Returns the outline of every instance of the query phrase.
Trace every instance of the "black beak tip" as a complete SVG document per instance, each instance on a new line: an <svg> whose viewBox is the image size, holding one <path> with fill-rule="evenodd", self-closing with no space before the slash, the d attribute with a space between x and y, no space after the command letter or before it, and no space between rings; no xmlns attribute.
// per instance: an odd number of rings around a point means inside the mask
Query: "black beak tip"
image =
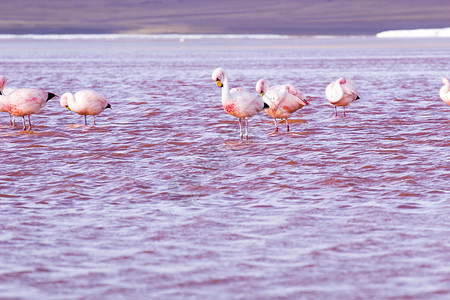
<svg viewBox="0 0 450 300"><path fill-rule="evenodd" d="M56 97L58 96L53 93L48 93L48 96L46 101L48 101L55 97Z"/></svg>

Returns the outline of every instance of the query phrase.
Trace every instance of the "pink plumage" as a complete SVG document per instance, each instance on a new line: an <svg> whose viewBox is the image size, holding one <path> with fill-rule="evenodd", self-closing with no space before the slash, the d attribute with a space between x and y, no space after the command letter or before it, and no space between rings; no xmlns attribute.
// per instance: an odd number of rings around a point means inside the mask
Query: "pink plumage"
<svg viewBox="0 0 450 300"><path fill-rule="evenodd" d="M7 96L12 93L15 89L7 88L5 87L7 82L7 78L5 76L1 75L0 76L0 112L8 112L9 115L10 125L11 126L15 125L15 119L13 123L11 112L9 114L7 103Z"/></svg>
<svg viewBox="0 0 450 300"><path fill-rule="evenodd" d="M289 130L288 118L296 111L309 104L303 97L302 93L291 84L279 85L269 87L268 83L264 79L260 79L255 86L257 92L262 95L264 102L268 104L269 108L265 109L266 113L274 119L275 127L275 131L278 131L278 128L276 119L285 119L287 131Z"/></svg>
<svg viewBox="0 0 450 300"><path fill-rule="evenodd" d="M57 96L56 95L39 89L23 88L15 90L8 95L2 95L0 102L1 102L3 111L8 111L12 115L18 117L22 117L23 121L23 130L27 129L26 127L25 116L28 116L28 121L29 125L28 130L31 130L31 121L30 114L36 114L46 105L47 101ZM0 80L2 83L2 92L7 79L2 76L2 77ZM11 125L11 118L10 123Z"/></svg>
<svg viewBox="0 0 450 300"><path fill-rule="evenodd" d="M230 90L228 82L228 76L223 68L216 68L212 74L212 80L215 81L218 86L222 88L222 104L225 111L239 120L240 132L240 137L243 137L241 122L241 118L245 120L245 138L248 139L248 118L255 115L267 107L261 99L257 95L242 91L242 88L234 88Z"/></svg>
<svg viewBox="0 0 450 300"><path fill-rule="evenodd" d="M86 89L76 92L74 96L71 92L64 93L61 97L60 102L61 107L67 108L72 111L80 115L84 115L85 125L87 125L86 115L93 115L93 122L95 126L95 116L101 113L107 108L111 108L111 105L107 101L105 96L93 90Z"/></svg>
<svg viewBox="0 0 450 300"><path fill-rule="evenodd" d="M332 104L335 108L335 116L337 116L337 106L342 106L344 110L344 116L346 116L345 111L345 107L355 100L359 99L359 94L356 89L353 83L349 82L344 78L340 78L335 81L331 83L327 86L325 91L326 97L330 104Z"/></svg>
<svg viewBox="0 0 450 300"><path fill-rule="evenodd" d="M440 90L440 97L446 104L450 105L450 83L447 77L442 77L442 81L443 85Z"/></svg>

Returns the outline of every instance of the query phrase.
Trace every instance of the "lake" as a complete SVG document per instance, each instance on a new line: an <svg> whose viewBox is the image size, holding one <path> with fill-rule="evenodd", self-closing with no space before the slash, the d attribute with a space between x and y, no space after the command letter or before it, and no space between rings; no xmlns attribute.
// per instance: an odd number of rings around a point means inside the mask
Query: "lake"
<svg viewBox="0 0 450 300"><path fill-rule="evenodd" d="M450 76L450 39L378 39L374 37L251 37L223 36L177 37L163 36L154 38L15 38L0 39L0 73L8 78L8 87L38 87L60 95L89 87L106 95L111 107L85 126L83 117L59 106L59 99L51 99L38 115L32 115L33 132L23 132L20 117L15 128L9 127L8 113L0 113L0 240L0 299L265 299L447 299L450 295L450 107L439 98L442 76ZM221 91L210 78L214 68L223 67L230 77L230 83L254 94L257 80L264 77L271 85L290 83L301 89L310 104L290 117L290 133L282 123L275 133L272 119L263 111L249 120L249 141L240 139L237 119L224 112L221 103ZM337 117L325 97L325 86L341 76L353 81L362 98L347 107L345 118L340 108Z"/></svg>

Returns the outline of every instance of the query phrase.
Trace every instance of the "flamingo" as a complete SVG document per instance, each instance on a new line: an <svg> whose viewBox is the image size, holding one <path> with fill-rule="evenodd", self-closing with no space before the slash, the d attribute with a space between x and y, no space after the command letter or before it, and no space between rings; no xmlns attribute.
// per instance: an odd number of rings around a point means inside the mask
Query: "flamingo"
<svg viewBox="0 0 450 300"><path fill-rule="evenodd" d="M44 107L49 100L57 96L55 94L38 89L22 88L23 89L18 89L12 92L10 95L6 96L6 106L10 114L18 117L22 117L23 121L23 129L25 132L26 128L25 116L28 116L28 120L29 126L28 130L31 130L31 122L30 115L38 113L42 107Z"/></svg>
<svg viewBox="0 0 450 300"><path fill-rule="evenodd" d="M61 107L67 108L72 111L80 115L84 115L85 125L87 125L86 115L93 115L93 122L95 126L95 116L101 113L107 108L111 108L111 105L107 101L105 96L93 90L85 89L87 90L81 90L75 93L75 95L69 92L63 94L60 99L60 103Z"/></svg>
<svg viewBox="0 0 450 300"><path fill-rule="evenodd" d="M257 83L255 88L257 92L261 95L265 102L269 104L270 108L265 109L266 113L274 119L275 127L275 131L278 131L278 128L276 118L285 119L287 132L289 132L289 128L288 119L294 112L300 109L309 104L303 97L301 91L296 89L295 87L290 84L280 85L273 86L269 88L268 84L265 79L260 79Z"/></svg>
<svg viewBox="0 0 450 300"><path fill-rule="evenodd" d="M344 117L346 116L345 111L345 106L349 105L353 101L360 99L359 94L352 83L347 81L345 78L340 78L335 81L331 83L327 86L325 91L327 100L335 107L335 116L337 116L337 106L343 106L344 112Z"/></svg>
<svg viewBox="0 0 450 300"><path fill-rule="evenodd" d="M0 75L0 112L8 112L10 121L10 126L14 126L15 124L15 119L12 120L12 116L9 112L8 110L7 103L7 98L6 96L10 94L14 91L14 89L6 88L5 88L7 81L6 77L2 75Z"/></svg>
<svg viewBox="0 0 450 300"><path fill-rule="evenodd" d="M226 71L222 68L216 68L212 74L212 80L215 81L218 87L222 88L222 104L225 111L226 112L231 115L238 118L240 130L240 136L241 140L243 137L241 121L243 118L245 121L245 137L248 141L248 118L254 116L265 108L270 108L267 104L256 95L245 92L240 88L229 89L228 78Z"/></svg>
<svg viewBox="0 0 450 300"><path fill-rule="evenodd" d="M444 77L442 77L442 83L445 85L440 89L440 93L439 93L441 98L446 104L450 105L450 83L448 78Z"/></svg>

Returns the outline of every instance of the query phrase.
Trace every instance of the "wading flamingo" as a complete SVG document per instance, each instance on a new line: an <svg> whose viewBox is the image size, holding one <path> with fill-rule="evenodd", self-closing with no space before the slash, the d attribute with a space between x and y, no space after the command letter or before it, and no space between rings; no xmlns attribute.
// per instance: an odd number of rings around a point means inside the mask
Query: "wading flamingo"
<svg viewBox="0 0 450 300"><path fill-rule="evenodd" d="M295 87L290 84L273 86L269 88L268 84L265 79L260 79L255 86L256 90L263 98L265 103L269 103L269 108L265 109L265 112L274 119L275 131L278 131L278 128L276 119L285 119L287 132L289 132L288 118L296 111L309 104L303 97L301 91L296 89Z"/></svg>
<svg viewBox="0 0 450 300"><path fill-rule="evenodd" d="M23 129L25 132L26 128L25 116L28 116L29 130L31 130L31 122L30 115L38 113L43 106L45 106L46 102L56 96L55 94L47 92L37 89L32 89L28 88L18 89L10 91L9 94L4 95L3 91L6 84L6 79L4 76L0 76L1 87L0 108L3 111L7 111L10 115L10 125L13 125L11 121L11 115L23 118Z"/></svg>
<svg viewBox="0 0 450 300"><path fill-rule="evenodd" d="M28 130L31 130L31 122L30 115L38 113L42 107L46 105L47 101L57 96L55 94L37 89L23 88L16 90L6 97L6 105L10 114L17 117L22 117L23 121L23 129L25 132L26 128L25 116L28 116L28 120L29 126Z"/></svg>
<svg viewBox="0 0 450 300"><path fill-rule="evenodd" d="M95 116L101 113L107 108L111 108L111 105L107 101L105 96L93 90L82 90L75 93L75 95L69 92L63 94L60 99L60 103L61 107L67 108L72 111L80 115L84 115L85 125L87 125L86 115L93 115L93 122L95 126Z"/></svg>
<svg viewBox="0 0 450 300"><path fill-rule="evenodd" d="M226 112L231 115L238 118L240 130L240 138L243 138L241 119L245 119L245 138L248 139L248 118L253 116L269 106L258 97L258 95L254 95L243 91L239 88L234 88L230 90L228 82L228 76L226 72L223 68L216 68L212 74L212 80L215 81L218 87L222 88L222 94L221 98L223 107Z"/></svg>
<svg viewBox="0 0 450 300"><path fill-rule="evenodd" d="M337 116L337 106L342 106L344 110L344 116L346 116L345 111L345 106L349 105L352 102L359 99L359 94L352 83L347 81L345 78L340 78L335 81L331 83L327 86L325 91L327 100L335 107L335 116Z"/></svg>
<svg viewBox="0 0 450 300"><path fill-rule="evenodd" d="M444 77L442 77L442 82L444 85L440 90L440 96L443 101L447 104L450 105L450 83L448 78Z"/></svg>
<svg viewBox="0 0 450 300"><path fill-rule="evenodd" d="M5 87L7 80L5 76L0 75L0 112L8 112L9 114L10 126L14 126L15 124L15 119L12 120L12 115L9 113L7 103L7 98L6 96L10 94L15 90L6 88Z"/></svg>

